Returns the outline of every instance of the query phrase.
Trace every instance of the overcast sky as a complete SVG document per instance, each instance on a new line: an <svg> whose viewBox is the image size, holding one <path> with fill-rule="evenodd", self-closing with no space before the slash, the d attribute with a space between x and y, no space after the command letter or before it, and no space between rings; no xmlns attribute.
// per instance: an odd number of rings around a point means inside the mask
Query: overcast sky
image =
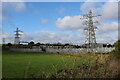
<svg viewBox="0 0 120 80"><path fill-rule="evenodd" d="M80 20L81 15L83 14L87 14L90 9L92 10L94 14L100 14L103 16L93 19L99 21L99 23L94 25L98 27L98 28L96 32L96 36L98 44L99 43L114 43L118 38L118 3L116 2L3 2L2 5L2 19L1 21L3 22L2 26L4 34L3 35L4 38L5 36L6 42L14 42L14 31L15 31L17 27L21 30L23 31L21 38L21 41L31 41L43 43L59 43L57 42L64 43L83 44L85 44L84 43L86 39L86 35L84 31L85 26L82 25L82 20Z"/></svg>

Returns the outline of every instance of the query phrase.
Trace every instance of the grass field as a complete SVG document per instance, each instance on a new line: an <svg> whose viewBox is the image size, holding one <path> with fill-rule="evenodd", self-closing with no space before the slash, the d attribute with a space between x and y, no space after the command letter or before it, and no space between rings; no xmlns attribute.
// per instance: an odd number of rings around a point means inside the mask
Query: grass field
<svg viewBox="0 0 120 80"><path fill-rule="evenodd" d="M26 72L37 77L38 75L38 78L41 74L45 73L45 74L50 76L56 72L57 71L61 69L68 68L66 69L70 68L74 68L81 65L83 63L87 64L88 62L93 63L95 62L93 60L89 60L87 55L81 56L77 57L79 56L74 57L76 56L62 55L58 54L42 53L31 53L15 52L7 51L3 51L2 59L3 65L2 64L3 69L2 74L3 74L2 76L6 78L23 78L27 76L25 75L27 75L28 78L32 76L28 76L28 74L25 74L27 73ZM92 59L92 56L91 57Z"/></svg>
<svg viewBox="0 0 120 80"><path fill-rule="evenodd" d="M115 50L111 52L106 54L96 53L97 54L91 53L71 54L59 54L41 53L30 53L18 52L14 52L6 50L3 50L2 59L2 77L5 78L41 78L56 78L77 78L119 78L120 74L120 67L119 62L120 64L119 52L118 43Z"/></svg>

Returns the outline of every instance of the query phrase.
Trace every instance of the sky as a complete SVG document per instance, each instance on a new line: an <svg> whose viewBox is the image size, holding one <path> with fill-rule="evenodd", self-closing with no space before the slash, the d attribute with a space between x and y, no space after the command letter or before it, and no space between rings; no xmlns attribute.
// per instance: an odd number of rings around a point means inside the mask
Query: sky
<svg viewBox="0 0 120 80"><path fill-rule="evenodd" d="M86 34L84 30L84 28L87 26L82 25L82 22L85 20L80 20L80 17L84 14L88 14L88 11L91 9L95 15L99 14L103 15L101 16L93 19L98 21L100 22L94 25L97 26L98 29L96 31L96 38L98 43L109 43L113 44L118 38L118 3L116 2L2 2L2 19L0 19L1 22L2 20L2 28L3 32L2 36L5 37L5 40L7 44L9 42L14 43L14 31L15 31L17 27L23 32L21 36L21 41L31 41L43 43L59 43L57 42L63 43L82 44L84 44L86 39Z"/></svg>

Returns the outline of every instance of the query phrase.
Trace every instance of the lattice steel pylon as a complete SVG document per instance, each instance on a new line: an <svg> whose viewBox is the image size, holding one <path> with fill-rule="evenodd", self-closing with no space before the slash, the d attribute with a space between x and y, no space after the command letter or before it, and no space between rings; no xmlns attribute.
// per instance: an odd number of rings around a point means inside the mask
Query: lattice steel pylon
<svg viewBox="0 0 120 80"><path fill-rule="evenodd" d="M16 44L20 44L20 34L21 36L20 32L24 32L22 31L17 28L15 32L15 39L14 43Z"/></svg>
<svg viewBox="0 0 120 80"><path fill-rule="evenodd" d="M2 44L5 44L5 34L3 30L2 31Z"/></svg>
<svg viewBox="0 0 120 80"><path fill-rule="evenodd" d="M94 23L98 23L98 21L94 21L93 18L93 17L102 16L100 15L93 15L92 10L90 10L88 14L84 14L80 19L86 19L83 23L83 25L86 25L88 27L83 30L85 30L87 34L86 37L87 37L85 43L88 50L88 52L93 52L96 47L96 40L95 33L95 29L97 29L97 27L92 24Z"/></svg>

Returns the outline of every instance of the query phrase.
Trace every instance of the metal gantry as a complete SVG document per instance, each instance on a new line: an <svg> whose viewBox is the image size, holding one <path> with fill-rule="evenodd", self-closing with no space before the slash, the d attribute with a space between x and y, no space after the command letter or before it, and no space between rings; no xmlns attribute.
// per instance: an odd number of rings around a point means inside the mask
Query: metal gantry
<svg viewBox="0 0 120 80"><path fill-rule="evenodd" d="M85 21L83 21L83 25L84 25L88 26L84 29L86 31L87 35L86 34L86 39L85 43L88 50L88 52L93 52L96 47L96 40L95 33L95 29L97 29L97 27L92 24L97 23L99 22L94 20L93 21L93 17L97 17L102 15L93 15L92 10L90 10L88 14L84 14L80 19L85 19Z"/></svg>
<svg viewBox="0 0 120 80"><path fill-rule="evenodd" d="M20 34L21 36L20 32L24 32L22 31L17 28L15 32L15 39L14 43L16 44L20 44Z"/></svg>

